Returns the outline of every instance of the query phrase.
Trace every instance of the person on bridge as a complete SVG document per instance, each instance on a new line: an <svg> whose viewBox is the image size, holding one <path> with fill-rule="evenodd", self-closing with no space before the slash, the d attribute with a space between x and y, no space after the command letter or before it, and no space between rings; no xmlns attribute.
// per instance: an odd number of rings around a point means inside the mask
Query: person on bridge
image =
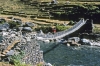
<svg viewBox="0 0 100 66"><path fill-rule="evenodd" d="M52 29L53 33L56 33L56 28L54 28Z"/></svg>

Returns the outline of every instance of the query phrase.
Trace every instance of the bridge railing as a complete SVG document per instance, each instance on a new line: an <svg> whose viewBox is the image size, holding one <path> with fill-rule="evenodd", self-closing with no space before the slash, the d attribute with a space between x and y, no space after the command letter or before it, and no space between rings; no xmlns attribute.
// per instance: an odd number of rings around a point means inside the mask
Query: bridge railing
<svg viewBox="0 0 100 66"><path fill-rule="evenodd" d="M67 30L55 33L54 35L42 35L38 37L42 37L44 39L54 39L61 38L72 33L77 30L86 23L87 20L81 19L80 21L71 28Z"/></svg>
<svg viewBox="0 0 100 66"><path fill-rule="evenodd" d="M67 35L72 33L77 30L87 22L83 20L81 20L71 28L70 29L66 31L66 30L62 32L64 33L60 36L57 36L60 37L58 38L63 37ZM57 38L58 37L56 37L56 38Z"/></svg>
<svg viewBox="0 0 100 66"><path fill-rule="evenodd" d="M55 35L54 33L55 37L56 37L56 36L68 33L72 32L73 29L77 29L75 28L82 24L83 21L84 23L84 20L81 20L71 28L67 30L59 32L58 31Z"/></svg>

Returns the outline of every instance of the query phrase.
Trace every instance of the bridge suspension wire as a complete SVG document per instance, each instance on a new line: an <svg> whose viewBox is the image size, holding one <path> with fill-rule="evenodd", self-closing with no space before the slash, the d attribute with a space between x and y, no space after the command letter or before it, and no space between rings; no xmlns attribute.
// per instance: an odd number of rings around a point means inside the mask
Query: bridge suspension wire
<svg viewBox="0 0 100 66"><path fill-rule="evenodd" d="M70 34L76 31L82 27L87 21L87 20L82 19L78 22L71 28L70 29L59 32L56 33L51 35L46 34L44 35L37 35L37 37L42 37L41 41L42 40L49 40L62 38L65 36Z"/></svg>

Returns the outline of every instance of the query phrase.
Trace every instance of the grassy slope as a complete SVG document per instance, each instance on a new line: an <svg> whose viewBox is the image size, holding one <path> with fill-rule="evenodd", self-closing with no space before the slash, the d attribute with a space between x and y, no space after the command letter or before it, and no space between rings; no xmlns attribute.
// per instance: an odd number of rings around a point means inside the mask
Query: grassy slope
<svg viewBox="0 0 100 66"><path fill-rule="evenodd" d="M33 7L26 5L25 5L21 2L20 2L17 0L11 0L13 1L9 0L0 0L0 8L1 6L4 10L4 11L8 10L6 11L19 12L24 12L28 14L33 13L36 13L38 11L34 9L29 9L32 8L33 8ZM33 11L34 11L35 12L33 12Z"/></svg>
<svg viewBox="0 0 100 66"><path fill-rule="evenodd" d="M95 33L99 33L100 35L100 24L94 24L94 27L93 32Z"/></svg>
<svg viewBox="0 0 100 66"><path fill-rule="evenodd" d="M4 8L4 10L8 10L8 11L18 11L18 12L24 12L29 14L37 14L37 9L34 9L35 7L34 6L28 6L23 4L21 2L18 2L19 0L0 0L0 7L3 7ZM26 19L26 18L21 18L21 17L18 17L22 19L24 23L25 21L27 22L27 21L31 21L32 22L33 20L30 20L29 18ZM60 2L60 3L65 3L67 0L57 0L58 2ZM51 0L38 0L38 1L45 1L45 2L50 2ZM56 21L56 20L50 20L50 22L61 22L61 21ZM73 4L73 3L84 3L84 2L71 2ZM6 15L0 15L2 17L4 16L4 17L8 17L9 15L7 16ZM98 25L95 25L96 28L94 28L98 30L100 28L96 27L96 26L98 26ZM96 3L99 4L100 2L92 2L92 3ZM77 0L73 0L73 1L77 1ZM88 3L91 3L91 2L88 2ZM44 24L44 22L43 23ZM45 24L47 24L45 23ZM33 0L34 1L34 0ZM15 16L16 17L16 16ZM46 20L46 19L45 19ZM63 22L63 21L62 21ZM67 22L67 21L66 21ZM97 28L98 28L98 29Z"/></svg>
<svg viewBox="0 0 100 66"><path fill-rule="evenodd" d="M18 0L10 1L12 0L0 0L0 6L4 8L4 10L13 10L11 11L15 10L15 12L18 8L19 11L19 9L24 7L25 6L20 3L16 1Z"/></svg>
<svg viewBox="0 0 100 66"><path fill-rule="evenodd" d="M39 9L32 9L36 7L32 6L25 5L22 3L18 1L20 0L0 0L0 7L3 7L5 11L6 10L11 11L24 12L28 14L37 14L37 10ZM64 3L68 0L56 0L61 3ZM20 18L24 21L33 21L31 20L27 18L28 19L24 18ZM38 0L36 1L41 1L50 2L52 0ZM77 3L85 3L83 2L71 2L72 4ZM100 2L92 2L93 3L95 3L100 4ZM100 27L97 27L95 28L97 31ZM72 1L76 1L78 0L74 0ZM54 20L50 20L48 21L52 21ZM57 22L59 21L55 21L53 22ZM87 2L90 3L92 3L91 2ZM1 16L3 16L2 14ZM9 16L9 15L8 14L8 16ZM95 26L96 26L96 25L95 24ZM98 26L98 25L97 24L97 26ZM98 28L98 29L97 29L97 28Z"/></svg>
<svg viewBox="0 0 100 66"><path fill-rule="evenodd" d="M33 6L25 5L21 2L18 1L20 0L0 0L0 8L1 6L4 10L4 11L8 10L7 11L20 12L24 12L28 14L37 14L38 12L38 8L37 8ZM60 3L66 3L67 0L56 0ZM47 2L51 2L53 0L36 0L40 2L41 1ZM80 3L85 3L83 2L76 2L76 0L74 0L74 2L71 1L71 4ZM100 2L92 2L93 3L100 4ZM91 3L91 2L87 2L90 3Z"/></svg>

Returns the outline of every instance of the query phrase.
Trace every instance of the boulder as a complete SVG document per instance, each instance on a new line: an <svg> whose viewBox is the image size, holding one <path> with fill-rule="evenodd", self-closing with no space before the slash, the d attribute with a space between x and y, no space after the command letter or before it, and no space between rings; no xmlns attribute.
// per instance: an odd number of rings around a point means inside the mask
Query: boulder
<svg viewBox="0 0 100 66"><path fill-rule="evenodd" d="M0 31L5 31L9 29L9 24L7 23L3 23L5 24L0 24Z"/></svg>
<svg viewBox="0 0 100 66"><path fill-rule="evenodd" d="M35 25L35 24L30 22L26 22L26 25L29 27L34 27Z"/></svg>
<svg viewBox="0 0 100 66"><path fill-rule="evenodd" d="M87 39L81 39L81 44L84 45L92 45L92 43Z"/></svg>
<svg viewBox="0 0 100 66"><path fill-rule="evenodd" d="M7 29L3 27L0 26L0 31L6 31Z"/></svg>
<svg viewBox="0 0 100 66"><path fill-rule="evenodd" d="M22 24L22 20L18 18L12 18L12 21L17 23L18 24Z"/></svg>
<svg viewBox="0 0 100 66"><path fill-rule="evenodd" d="M14 50L9 50L11 51L7 52L6 56L7 54L7 56L14 55Z"/></svg>
<svg viewBox="0 0 100 66"><path fill-rule="evenodd" d="M58 4L58 1L56 0L52 0L52 2L50 3L54 4Z"/></svg>
<svg viewBox="0 0 100 66"><path fill-rule="evenodd" d="M48 40L43 40L43 42L47 43L51 42Z"/></svg>
<svg viewBox="0 0 100 66"><path fill-rule="evenodd" d="M23 27L23 29L21 30L31 32L32 30L32 28L30 27Z"/></svg>
<svg viewBox="0 0 100 66"><path fill-rule="evenodd" d="M7 29L9 29L10 25L8 23L4 23L2 26Z"/></svg>
<svg viewBox="0 0 100 66"><path fill-rule="evenodd" d="M78 43L80 40L80 38L78 37L71 37L73 38L68 38L67 43L68 46L80 46L80 44Z"/></svg>
<svg viewBox="0 0 100 66"><path fill-rule="evenodd" d="M21 19L17 18L12 18L12 20L23 21Z"/></svg>
<svg viewBox="0 0 100 66"><path fill-rule="evenodd" d="M80 38L78 37L70 37L72 38L68 38L68 41L72 40L76 42L79 42L80 40Z"/></svg>

